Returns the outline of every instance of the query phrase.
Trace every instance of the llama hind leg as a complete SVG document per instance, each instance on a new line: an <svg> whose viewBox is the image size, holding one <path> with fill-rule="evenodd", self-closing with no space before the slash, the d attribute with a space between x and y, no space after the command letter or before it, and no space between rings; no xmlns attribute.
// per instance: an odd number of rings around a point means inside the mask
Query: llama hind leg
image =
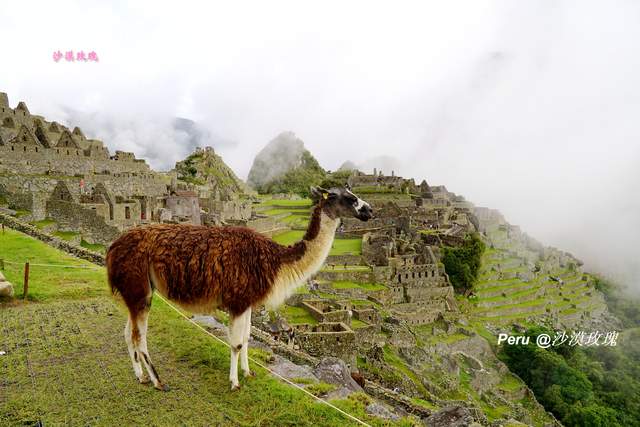
<svg viewBox="0 0 640 427"><path fill-rule="evenodd" d="M157 371L151 361L147 346L147 331L149 310L148 309L138 315L135 323L139 332L137 342L134 340L135 349L142 364L146 369L155 388L164 391L168 391L168 387L162 383L157 372Z"/></svg>
<svg viewBox="0 0 640 427"><path fill-rule="evenodd" d="M145 384L150 381L149 377L144 373L138 354L135 349L133 341L132 332L132 322L131 317L129 317L126 324L124 332L124 336L128 347L128 351L131 359L135 375L140 383Z"/></svg>
<svg viewBox="0 0 640 427"><path fill-rule="evenodd" d="M250 370L248 358L248 351L249 347L248 342L250 337L251 331L251 307L244 313L245 319L245 330L243 338L243 345L241 349L240 356L240 363L245 377L254 377L255 373Z"/></svg>
<svg viewBox="0 0 640 427"><path fill-rule="evenodd" d="M231 383L231 387L232 391L240 388L238 377L238 362L244 341L244 336L246 332L246 316L247 310L239 316L231 316L229 328L229 344L231 348L230 368L229 379Z"/></svg>

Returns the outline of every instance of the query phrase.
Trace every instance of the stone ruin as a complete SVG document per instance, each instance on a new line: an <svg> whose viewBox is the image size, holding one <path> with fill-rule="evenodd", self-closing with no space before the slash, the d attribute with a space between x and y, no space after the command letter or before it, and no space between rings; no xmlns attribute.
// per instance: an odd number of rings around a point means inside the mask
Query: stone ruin
<svg viewBox="0 0 640 427"><path fill-rule="evenodd" d="M30 212L21 219L28 221L52 220L56 225L48 225L51 231L71 231L80 233L81 238L91 243L110 244L123 230L143 224L158 222L188 223L197 224L204 222L221 224L227 221L251 219L251 203L217 198L214 189L203 188L199 191L195 186L177 181L175 174L153 172L143 159L137 159L132 152L116 151L112 156L101 140L89 139L79 127L71 129L61 124L30 113L25 103L21 101L15 108L11 108L6 93L0 93L0 198L6 201L10 209ZM206 153L214 151L208 147L199 151Z"/></svg>

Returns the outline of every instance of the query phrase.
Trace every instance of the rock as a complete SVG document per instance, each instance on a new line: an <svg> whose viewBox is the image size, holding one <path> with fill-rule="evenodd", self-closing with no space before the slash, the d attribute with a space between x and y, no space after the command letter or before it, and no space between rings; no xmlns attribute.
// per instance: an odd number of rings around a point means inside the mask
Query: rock
<svg viewBox="0 0 640 427"><path fill-rule="evenodd" d="M10 298L14 296L14 292L13 287L11 283L6 281L0 281L0 297L8 297Z"/></svg>
<svg viewBox="0 0 640 427"><path fill-rule="evenodd" d="M349 389L345 387L341 387L328 393L325 397L326 400L340 399L346 399L350 394L355 393Z"/></svg>
<svg viewBox="0 0 640 427"><path fill-rule="evenodd" d="M274 361L268 366L276 373L286 378L295 382L294 380L299 379L309 380L313 382L318 382L318 378L315 376L311 367L306 365L298 365L283 357L278 355L274 355Z"/></svg>
<svg viewBox="0 0 640 427"><path fill-rule="evenodd" d="M366 413L373 416L384 419L394 420L394 421L399 419L399 416L393 413L383 405L374 402L369 404L365 409Z"/></svg>
<svg viewBox="0 0 640 427"><path fill-rule="evenodd" d="M424 425L430 427L467 427L475 421L471 411L466 407L455 405L457 406L451 406L441 409L425 419L424 420Z"/></svg>
<svg viewBox="0 0 640 427"><path fill-rule="evenodd" d="M340 359L333 357L327 357L322 359L318 365L314 368L313 373L320 381L344 387L352 391L363 391L362 389L351 376L351 373L345 362Z"/></svg>

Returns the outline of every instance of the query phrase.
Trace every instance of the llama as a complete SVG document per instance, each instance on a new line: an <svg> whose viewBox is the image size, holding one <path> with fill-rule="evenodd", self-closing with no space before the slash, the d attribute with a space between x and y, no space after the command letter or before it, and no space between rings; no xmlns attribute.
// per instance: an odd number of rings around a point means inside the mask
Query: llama
<svg viewBox="0 0 640 427"><path fill-rule="evenodd" d="M158 224L136 228L125 233L110 246L106 259L109 283L113 294L120 294L129 312L124 334L135 375L140 383L152 382L155 388L166 391L150 358L147 346L147 320L154 290L188 311L200 313L209 313L218 308L226 310L230 316L228 340L231 348L230 379L232 391L239 389L238 372L238 359L245 377L254 376L248 364L248 341L250 336L252 308L263 304L270 308L278 307L303 283L320 269L328 255L341 217L355 217L365 222L373 216L370 205L356 196L347 188L312 188L312 198L316 201L306 233L301 241L285 247L250 229L243 227L215 227L169 224Z"/></svg>

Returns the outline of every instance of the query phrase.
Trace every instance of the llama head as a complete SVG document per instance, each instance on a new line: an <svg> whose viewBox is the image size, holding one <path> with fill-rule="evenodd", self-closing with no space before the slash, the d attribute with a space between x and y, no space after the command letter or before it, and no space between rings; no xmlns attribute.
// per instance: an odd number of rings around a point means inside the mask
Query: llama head
<svg viewBox="0 0 640 427"><path fill-rule="evenodd" d="M369 204L352 193L349 187L345 187L333 188L329 190L319 187L311 187L311 197L315 203L319 203L322 207L323 211L327 213L330 217L335 218L355 217L363 221L367 221L373 217L373 210Z"/></svg>

